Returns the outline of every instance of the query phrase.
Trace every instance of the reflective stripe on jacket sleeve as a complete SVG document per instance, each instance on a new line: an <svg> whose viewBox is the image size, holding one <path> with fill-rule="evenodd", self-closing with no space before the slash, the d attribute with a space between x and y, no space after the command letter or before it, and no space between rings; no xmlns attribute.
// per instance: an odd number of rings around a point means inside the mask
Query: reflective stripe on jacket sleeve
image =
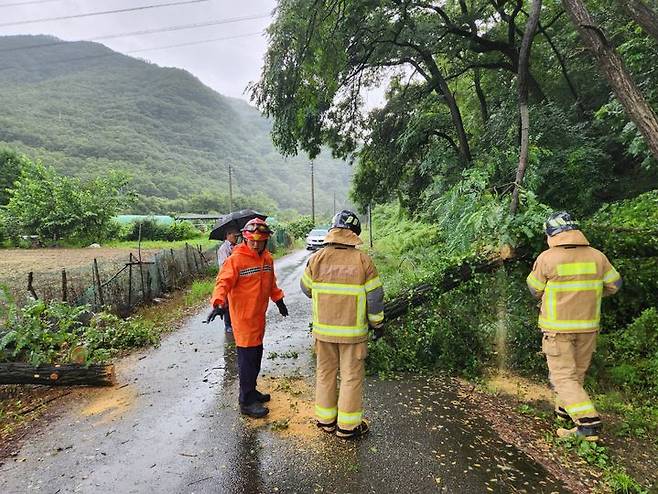
<svg viewBox="0 0 658 494"><path fill-rule="evenodd" d="M366 282L365 286L366 294L367 317L371 326L377 327L384 321L384 293L382 284L378 275L376 277Z"/></svg>

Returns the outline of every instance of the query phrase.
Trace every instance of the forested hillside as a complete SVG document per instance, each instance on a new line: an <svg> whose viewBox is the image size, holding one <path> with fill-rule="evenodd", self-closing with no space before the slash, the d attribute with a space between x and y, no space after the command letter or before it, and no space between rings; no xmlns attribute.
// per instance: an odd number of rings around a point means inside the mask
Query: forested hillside
<svg viewBox="0 0 658 494"><path fill-rule="evenodd" d="M302 212L310 211L310 161L302 156L284 160L271 144L269 122L244 101L221 96L184 70L162 67L116 53L100 44L87 42L63 42L48 36L14 36L0 38L0 142L36 158L68 175L90 178L111 169L124 170L131 175L131 184L141 196L134 208L143 212L219 209L228 204L228 163L233 167L234 193L238 199L257 207L292 208ZM316 208L319 213L328 214L333 208L333 192L339 205L345 201L351 168L345 163L323 155L315 160ZM217 70L232 70L218 65Z"/></svg>

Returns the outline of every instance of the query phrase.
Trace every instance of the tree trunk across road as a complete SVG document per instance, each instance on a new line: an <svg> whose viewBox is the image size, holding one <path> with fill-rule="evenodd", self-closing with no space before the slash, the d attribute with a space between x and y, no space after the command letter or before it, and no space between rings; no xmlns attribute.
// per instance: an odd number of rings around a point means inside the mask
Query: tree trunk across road
<svg viewBox="0 0 658 494"><path fill-rule="evenodd" d="M0 385L11 384L75 385L106 386L111 386L115 384L114 366L101 364L86 366L78 364L46 365L36 367L25 363L0 363Z"/></svg>

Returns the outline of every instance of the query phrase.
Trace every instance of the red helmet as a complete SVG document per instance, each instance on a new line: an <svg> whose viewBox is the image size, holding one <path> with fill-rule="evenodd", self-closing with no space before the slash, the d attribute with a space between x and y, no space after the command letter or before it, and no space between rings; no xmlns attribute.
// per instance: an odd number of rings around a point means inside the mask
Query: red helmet
<svg viewBox="0 0 658 494"><path fill-rule="evenodd" d="M242 231L243 237L250 240L257 241L261 241L268 240L271 234L273 233L265 221L259 218L255 218L246 223Z"/></svg>

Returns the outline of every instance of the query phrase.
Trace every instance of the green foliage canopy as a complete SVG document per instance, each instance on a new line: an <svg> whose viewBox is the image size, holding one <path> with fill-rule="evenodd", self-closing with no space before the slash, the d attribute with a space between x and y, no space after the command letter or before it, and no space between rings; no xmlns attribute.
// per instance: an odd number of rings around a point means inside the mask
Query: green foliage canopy
<svg viewBox="0 0 658 494"><path fill-rule="evenodd" d="M127 177L119 173L114 173L87 181L61 176L51 167L47 167L39 163L27 163L23 164L20 176L10 193L11 197L6 207L6 215L13 220L18 231L13 234L38 235L43 241L56 241L61 239L87 241L101 241L110 227L112 218L129 202L131 196L126 189Z"/></svg>
<svg viewBox="0 0 658 494"><path fill-rule="evenodd" d="M459 1L431 2L413 0L373 2L366 0L334 1L282 0L270 30L270 44L261 78L252 88L252 96L262 110L273 119L273 141L284 153L317 152L326 143L336 155L358 160L352 192L354 200L362 207L372 202L383 203L396 197L411 212L426 210L426 200L448 191L459 182L466 168L484 169L488 176L487 187L503 195L511 189L518 160L518 118L516 80L519 46L527 16L522 2ZM557 209L569 209L580 216L594 212L604 203L635 195L658 186L657 167L635 127L630 123L599 73L594 60L581 46L574 28L558 2L545 3L530 60L531 157L524 190L534 193L538 201ZM658 74L652 69L658 61L655 44L639 30L630 28L627 18L610 2L594 2L592 8L623 56L650 103L658 104ZM363 92L382 84L387 89L385 106L365 114Z"/></svg>

